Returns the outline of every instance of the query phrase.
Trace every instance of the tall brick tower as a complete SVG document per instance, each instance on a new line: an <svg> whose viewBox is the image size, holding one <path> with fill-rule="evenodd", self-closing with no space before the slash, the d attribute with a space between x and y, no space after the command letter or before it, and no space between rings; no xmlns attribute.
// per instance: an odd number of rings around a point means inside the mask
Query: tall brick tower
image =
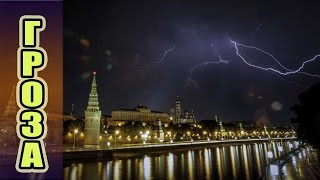
<svg viewBox="0 0 320 180"><path fill-rule="evenodd" d="M87 148L95 148L98 146L99 142L100 131L100 127L101 121L100 123L101 116L101 112L99 106L97 89L96 78L96 72L93 72L93 79L91 87L91 91L89 97L87 109L85 112L85 130L84 147Z"/></svg>

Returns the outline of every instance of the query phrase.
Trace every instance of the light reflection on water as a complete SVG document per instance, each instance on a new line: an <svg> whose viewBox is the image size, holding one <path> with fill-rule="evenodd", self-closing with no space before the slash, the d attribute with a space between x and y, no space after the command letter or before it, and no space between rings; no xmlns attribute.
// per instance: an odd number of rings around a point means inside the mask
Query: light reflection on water
<svg viewBox="0 0 320 180"><path fill-rule="evenodd" d="M280 153L283 154L289 150L288 143L275 142L277 143L259 143L244 145L214 146L197 149L183 150L177 150L165 153L157 154L149 154L136 157L117 159L111 161L101 162L92 162L72 163L65 165L64 172L64 179L70 179L74 180L79 179L137 179L211 179L256 179L262 176L266 165L269 161L267 154L268 151L273 151L275 157L278 157ZM283 148L283 152L278 152L278 147L280 144Z"/></svg>
<svg viewBox="0 0 320 180"><path fill-rule="evenodd" d="M174 156L173 153L169 153L169 155L167 157L167 165L168 179L174 179L174 158L173 160Z"/></svg>
<svg viewBox="0 0 320 180"><path fill-rule="evenodd" d="M188 153L187 157L188 155L188 176L190 180L194 179L194 174L193 171L194 173L194 168L193 164L194 166L193 160L194 158L193 153L194 151L189 150Z"/></svg>

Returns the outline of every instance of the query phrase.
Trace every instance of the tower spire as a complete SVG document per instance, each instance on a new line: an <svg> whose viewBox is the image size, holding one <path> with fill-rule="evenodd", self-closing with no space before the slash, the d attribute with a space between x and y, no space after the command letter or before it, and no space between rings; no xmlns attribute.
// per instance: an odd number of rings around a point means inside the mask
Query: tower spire
<svg viewBox="0 0 320 180"><path fill-rule="evenodd" d="M94 70L93 74L93 78L91 86L91 90L89 96L88 104L87 109L87 111L97 111L101 110L99 108L98 95L97 90L96 77L96 73Z"/></svg>

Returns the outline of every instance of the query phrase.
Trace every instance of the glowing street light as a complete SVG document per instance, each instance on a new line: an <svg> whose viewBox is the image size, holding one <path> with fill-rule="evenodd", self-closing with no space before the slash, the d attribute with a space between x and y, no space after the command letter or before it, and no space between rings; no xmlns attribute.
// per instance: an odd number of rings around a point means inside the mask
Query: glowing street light
<svg viewBox="0 0 320 180"><path fill-rule="evenodd" d="M143 139L143 148L146 143L146 141L150 132L148 131L147 131L144 133L140 132L141 136Z"/></svg>
<svg viewBox="0 0 320 180"><path fill-rule="evenodd" d="M190 137L190 131L188 131L187 134L188 137ZM188 141L188 138L187 139Z"/></svg>
<svg viewBox="0 0 320 180"><path fill-rule="evenodd" d="M74 134L73 132L74 138L73 149L75 149L76 139L76 134L78 133L78 129L74 129Z"/></svg>
<svg viewBox="0 0 320 180"><path fill-rule="evenodd" d="M204 135L208 133L205 131L203 131L203 138L204 140Z"/></svg>
<svg viewBox="0 0 320 180"><path fill-rule="evenodd" d="M110 142L107 142L107 148L108 150L110 146Z"/></svg>
<svg viewBox="0 0 320 180"><path fill-rule="evenodd" d="M115 148L117 145L117 135L120 133L119 130L116 130L115 133Z"/></svg>

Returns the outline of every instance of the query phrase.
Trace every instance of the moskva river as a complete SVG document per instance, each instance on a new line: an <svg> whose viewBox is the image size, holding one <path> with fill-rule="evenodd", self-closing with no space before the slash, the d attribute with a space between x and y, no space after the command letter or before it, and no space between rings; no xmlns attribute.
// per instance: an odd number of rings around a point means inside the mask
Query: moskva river
<svg viewBox="0 0 320 180"><path fill-rule="evenodd" d="M167 152L141 153L133 156L129 156L124 155L107 161L87 161L72 163L65 163L64 172L64 179L82 179L86 180L103 179L176 179L180 180L189 179L199 180L204 179L257 179L263 175L267 165L272 158L270 156L270 151L273 152L273 158L277 158L278 156L287 152L295 148L296 144L290 141L243 144L213 145L207 147L179 150L168 150Z"/></svg>

